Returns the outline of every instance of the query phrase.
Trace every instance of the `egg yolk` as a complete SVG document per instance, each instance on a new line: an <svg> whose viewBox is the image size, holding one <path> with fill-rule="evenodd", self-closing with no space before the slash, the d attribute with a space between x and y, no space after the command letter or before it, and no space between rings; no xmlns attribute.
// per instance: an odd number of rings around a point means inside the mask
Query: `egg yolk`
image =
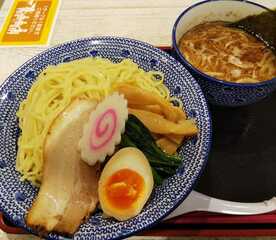
<svg viewBox="0 0 276 240"><path fill-rule="evenodd" d="M125 209L131 206L136 200L143 189L144 185L144 180L141 176L141 175L134 171L130 169L122 169L116 172L108 179L106 187L106 192L108 201L115 207L118 208Z"/></svg>

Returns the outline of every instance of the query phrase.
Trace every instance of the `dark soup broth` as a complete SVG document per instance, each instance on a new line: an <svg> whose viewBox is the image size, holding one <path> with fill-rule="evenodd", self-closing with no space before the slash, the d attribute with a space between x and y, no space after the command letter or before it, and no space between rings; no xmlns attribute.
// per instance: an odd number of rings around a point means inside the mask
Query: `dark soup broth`
<svg viewBox="0 0 276 240"><path fill-rule="evenodd" d="M276 77L276 55L268 48L266 44L252 35L240 29L227 26L227 22L216 22L207 22L194 27L183 35L179 43L179 49L188 62L189 62L195 67L206 74L222 80L239 83L257 83L262 81L269 80Z"/></svg>

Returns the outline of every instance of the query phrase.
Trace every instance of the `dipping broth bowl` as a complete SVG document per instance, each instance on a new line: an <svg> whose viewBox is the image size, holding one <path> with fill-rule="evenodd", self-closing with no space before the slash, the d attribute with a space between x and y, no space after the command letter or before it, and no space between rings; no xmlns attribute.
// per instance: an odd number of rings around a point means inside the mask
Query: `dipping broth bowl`
<svg viewBox="0 0 276 240"><path fill-rule="evenodd" d="M211 104L217 105L234 107L248 105L259 101L265 98L273 92L276 88L276 78L271 79L258 83L238 83L228 82L224 80L220 80L204 73L187 61L180 51L178 44L182 36L193 27L202 23L216 21L234 22L250 15L261 13L269 9L259 4L248 1L240 0L209 0L197 3L188 8L179 15L173 27L172 38L174 56L185 66L198 81L206 97Z"/></svg>

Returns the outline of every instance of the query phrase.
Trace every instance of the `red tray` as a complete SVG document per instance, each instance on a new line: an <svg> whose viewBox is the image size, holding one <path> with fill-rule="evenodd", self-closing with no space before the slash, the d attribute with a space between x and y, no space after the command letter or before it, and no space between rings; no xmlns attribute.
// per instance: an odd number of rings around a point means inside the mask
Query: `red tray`
<svg viewBox="0 0 276 240"><path fill-rule="evenodd" d="M156 236L193 236L212 237L225 236L223 237L232 236L276 236L276 212L273 212L266 214L246 216L228 215L211 213L201 212L192 212L194 213L185 214L163 222L158 224L152 228L139 234L139 235ZM0 229L8 233L17 234L22 234L27 233L22 229L9 225L2 214L0 212Z"/></svg>

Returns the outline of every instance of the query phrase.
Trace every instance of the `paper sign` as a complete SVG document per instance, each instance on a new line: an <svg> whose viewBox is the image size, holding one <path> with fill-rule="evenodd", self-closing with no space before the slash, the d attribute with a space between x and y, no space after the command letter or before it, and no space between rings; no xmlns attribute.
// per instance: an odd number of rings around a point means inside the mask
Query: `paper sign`
<svg viewBox="0 0 276 240"><path fill-rule="evenodd" d="M55 20L60 0L14 0L14 2L5 21L0 33L0 45L15 45L19 46L32 45L46 45L49 40Z"/></svg>

